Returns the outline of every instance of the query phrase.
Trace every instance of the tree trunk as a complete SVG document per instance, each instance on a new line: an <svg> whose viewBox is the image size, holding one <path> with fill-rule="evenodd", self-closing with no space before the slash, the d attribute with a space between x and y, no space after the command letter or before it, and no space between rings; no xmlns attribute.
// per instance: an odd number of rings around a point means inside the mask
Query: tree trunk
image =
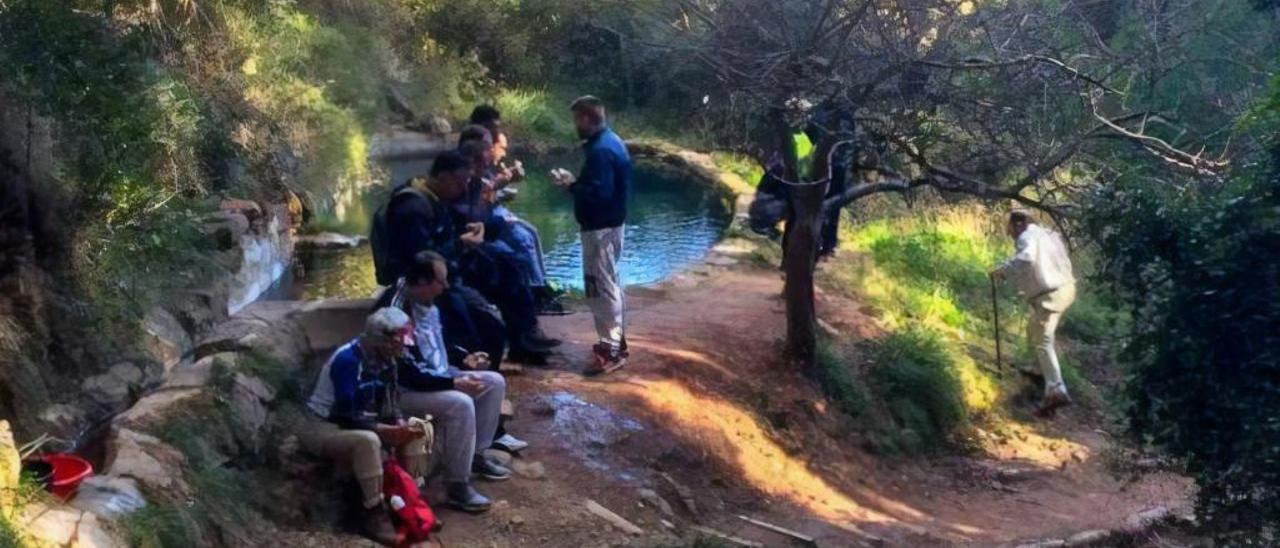
<svg viewBox="0 0 1280 548"><path fill-rule="evenodd" d="M819 184L800 185L790 188L795 217L788 223L787 246L785 250L784 269L786 276L785 291L787 326L787 352L792 362L804 368L812 367L815 358L817 339L814 276L823 210L823 199L829 184L825 181Z"/></svg>

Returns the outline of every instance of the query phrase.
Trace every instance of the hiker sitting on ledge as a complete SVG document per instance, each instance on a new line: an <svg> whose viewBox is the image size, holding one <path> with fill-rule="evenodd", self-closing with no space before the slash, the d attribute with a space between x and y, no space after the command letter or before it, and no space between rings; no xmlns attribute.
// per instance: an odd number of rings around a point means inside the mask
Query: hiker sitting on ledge
<svg viewBox="0 0 1280 548"><path fill-rule="evenodd" d="M429 466L425 425L406 423L398 405L397 364L404 352L403 342L413 329L410 319L401 309L385 308L377 311L368 318L362 335L339 348L321 371L307 407L317 416L299 431L299 439L305 451L350 467L361 489L364 531L371 539L387 544L395 542L396 534L383 493L383 471L384 451L396 453L401 466L420 483Z"/></svg>
<svg viewBox="0 0 1280 548"><path fill-rule="evenodd" d="M409 413L434 416L439 427L449 504L464 511L481 512L490 508L491 501L470 487L470 476L474 474L492 481L510 479L510 471L485 457L484 450L493 447L510 451L526 448L528 444L500 430L501 405L506 393L506 382L500 373L489 371L490 359L484 352L468 353L459 348L448 348L435 301L448 287L447 263L440 255L427 251L419 254L403 279L398 282L386 304L406 311L414 321L414 334L406 350L412 360L400 368L401 406Z"/></svg>

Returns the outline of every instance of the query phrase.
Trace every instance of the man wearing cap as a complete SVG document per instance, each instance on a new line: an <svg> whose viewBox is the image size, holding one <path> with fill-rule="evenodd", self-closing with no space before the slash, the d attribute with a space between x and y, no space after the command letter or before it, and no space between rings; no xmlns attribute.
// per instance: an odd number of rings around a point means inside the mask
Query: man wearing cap
<svg viewBox="0 0 1280 548"><path fill-rule="evenodd" d="M1026 297L1030 306L1030 317L1028 323L1028 341L1034 351L1040 374L1044 380L1045 396L1036 414L1046 417L1051 416L1055 410L1071 403L1061 372L1059 361L1055 349L1055 333L1062 315L1074 302L1076 295L1075 279L1065 242L1059 234L1037 224L1028 212L1016 210L1010 213L1006 229L1008 235L1015 240L1016 254L990 273L993 279L1011 281L1022 295Z"/></svg>
<svg viewBox="0 0 1280 548"><path fill-rule="evenodd" d="M336 461L349 468L358 482L362 498L362 523L370 539L389 544L395 541L396 535L383 494L383 451L396 452L401 464L410 475L421 479L428 469L426 431L419 425L410 425L400 411L396 380L398 363L404 351L403 342L412 330L410 318L403 311L384 307L368 317L363 334L338 349L322 369L307 407L315 416L299 432L299 441L306 452Z"/></svg>
<svg viewBox="0 0 1280 548"><path fill-rule="evenodd" d="M632 162L625 143L607 124L605 108L601 100L592 96L583 96L574 101L570 107L579 137L583 139L585 163L576 179L564 170L553 171L553 181L573 194L575 218L580 225L585 293L594 317L598 341L593 347L593 363L583 372L590 376L612 372L624 366L627 356L627 345L625 337L625 301L623 283L617 265L623 249L628 193L632 175Z"/></svg>

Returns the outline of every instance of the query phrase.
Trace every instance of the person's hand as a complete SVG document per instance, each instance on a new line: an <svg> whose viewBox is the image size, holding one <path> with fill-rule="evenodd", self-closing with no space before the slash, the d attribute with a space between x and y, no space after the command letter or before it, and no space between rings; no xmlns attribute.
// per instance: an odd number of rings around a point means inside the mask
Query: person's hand
<svg viewBox="0 0 1280 548"><path fill-rule="evenodd" d="M510 175L510 183L518 183L522 181L526 178L526 171L521 161L516 160L511 167L507 168Z"/></svg>
<svg viewBox="0 0 1280 548"><path fill-rule="evenodd" d="M486 387L485 383L478 378L467 375L463 375L454 379L454 389L472 396L476 396L483 392Z"/></svg>
<svg viewBox="0 0 1280 548"><path fill-rule="evenodd" d="M562 168L555 168L550 173L553 182L557 187L566 188L572 185L575 181L575 177L568 171Z"/></svg>
<svg viewBox="0 0 1280 548"><path fill-rule="evenodd" d="M488 353L484 352L475 352L466 356L463 360L463 365L466 369L475 370L488 370L491 363Z"/></svg>
<svg viewBox="0 0 1280 548"><path fill-rule="evenodd" d="M484 224L478 222L476 223L468 223L466 226L466 232L459 237L462 242L469 245L476 246L482 244L484 240Z"/></svg>

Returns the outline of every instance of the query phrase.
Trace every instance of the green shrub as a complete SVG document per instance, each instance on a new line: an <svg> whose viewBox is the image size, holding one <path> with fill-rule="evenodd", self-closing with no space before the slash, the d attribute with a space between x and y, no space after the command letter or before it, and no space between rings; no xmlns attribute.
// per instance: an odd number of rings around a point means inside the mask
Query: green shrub
<svg viewBox="0 0 1280 548"><path fill-rule="evenodd" d="M953 363L936 334L924 330L913 329L891 334L866 344L873 364L868 374L868 382L874 392L885 404L895 420L900 448L910 452L931 451L948 445L953 433L966 422L968 413L965 404L963 388Z"/></svg>
<svg viewBox="0 0 1280 548"><path fill-rule="evenodd" d="M864 387L859 383L856 373L841 353L839 348L831 341L825 339L820 341L817 351L814 373L819 384L829 399L833 401L838 409L853 417L861 416L867 411L868 397Z"/></svg>
<svg viewBox="0 0 1280 548"><path fill-rule="evenodd" d="M494 104L503 114L504 122L510 125L516 136L543 141L571 144L577 139L568 108L568 101L558 101L547 91L516 89L509 89L499 92L495 98Z"/></svg>
<svg viewBox="0 0 1280 548"><path fill-rule="evenodd" d="M1280 522L1280 386L1280 227L1280 146L1272 139L1270 150L1232 175L1229 182L1123 180L1097 196L1086 210L1088 228L1110 260L1105 271L1132 316L1123 358L1132 368L1129 417L1133 434L1186 460L1199 485L1198 508L1201 519L1233 544L1254 540L1253 531ZM1280 79L1276 79L1272 98L1259 108L1272 111L1269 115L1253 114L1250 122L1260 124L1255 130L1271 139L1280 129Z"/></svg>
<svg viewBox="0 0 1280 548"><path fill-rule="evenodd" d="M148 505L123 519L121 525L130 546L137 548L166 548L197 545L200 538L200 527L188 510L183 508L180 504L160 501L150 501Z"/></svg>
<svg viewBox="0 0 1280 548"><path fill-rule="evenodd" d="M743 154L716 151L711 154L713 160L719 169L732 173L743 179L747 184L753 187L757 186L763 176L764 170L757 161Z"/></svg>
<svg viewBox="0 0 1280 548"><path fill-rule="evenodd" d="M0 548L22 548L24 544L15 526L11 524L6 516L0 512Z"/></svg>

